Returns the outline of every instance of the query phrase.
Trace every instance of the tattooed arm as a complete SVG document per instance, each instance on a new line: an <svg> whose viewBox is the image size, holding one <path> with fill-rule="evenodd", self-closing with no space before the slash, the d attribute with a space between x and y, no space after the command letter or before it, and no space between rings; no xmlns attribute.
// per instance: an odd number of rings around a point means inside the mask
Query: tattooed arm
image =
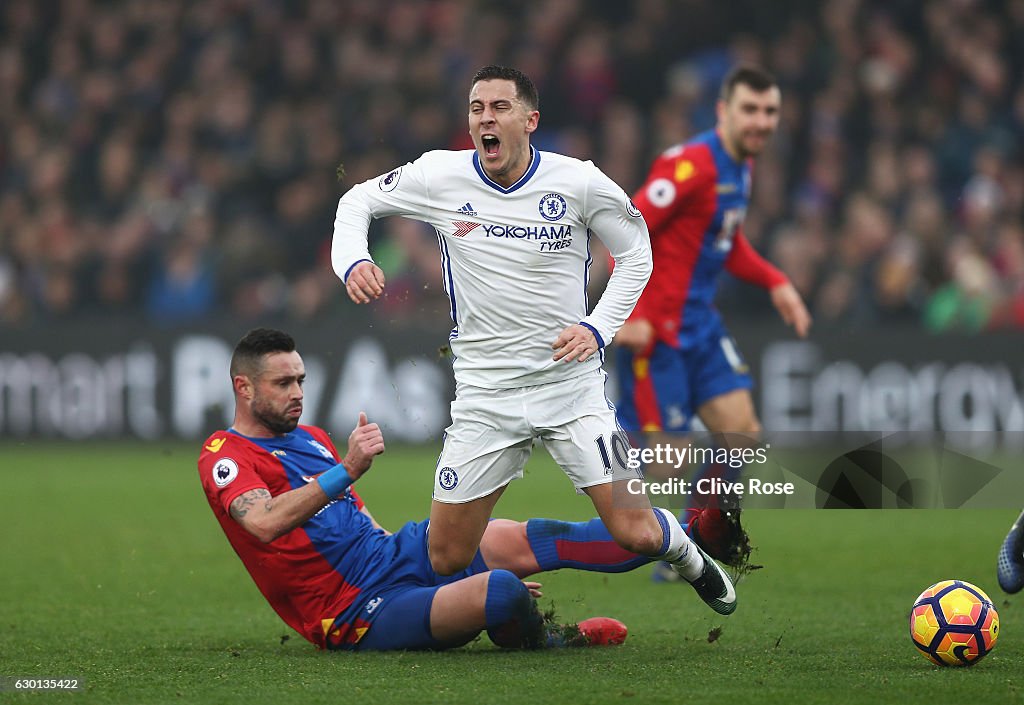
<svg viewBox="0 0 1024 705"><path fill-rule="evenodd" d="M230 514L243 528L264 543L268 543L285 534L302 524L331 501L316 482L312 482L302 487L291 490L274 497L264 488L253 489L240 495L230 504Z"/></svg>
<svg viewBox="0 0 1024 705"><path fill-rule="evenodd" d="M238 496L230 505L230 514L246 530L264 543L269 543L304 523L333 499L326 495L319 482L311 482L306 485L283 493L274 498L266 488L253 489ZM368 471L375 456L383 453L385 448L382 433L377 423L369 423L365 413L360 412L358 421L348 440L348 448L343 463L345 470L353 482ZM375 527L380 528L364 506L363 512L369 516Z"/></svg>

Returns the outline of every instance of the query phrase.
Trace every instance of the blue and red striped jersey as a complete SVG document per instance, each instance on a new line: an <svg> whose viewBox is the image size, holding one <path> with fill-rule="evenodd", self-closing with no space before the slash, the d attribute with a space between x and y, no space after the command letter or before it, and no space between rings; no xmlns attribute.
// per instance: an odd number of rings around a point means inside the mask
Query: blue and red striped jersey
<svg viewBox="0 0 1024 705"><path fill-rule="evenodd" d="M726 150L717 131L711 130L665 151L654 161L647 178L633 199L645 218L651 235L654 271L630 319L646 319L654 325L657 339L675 347L688 347L702 339L702 331L712 328L708 323L718 315L713 306L718 276L723 268L742 279L768 289L787 281L785 276L756 253L743 234L741 225L749 202L751 181L751 160L735 161Z"/></svg>
<svg viewBox="0 0 1024 705"><path fill-rule="evenodd" d="M365 587L378 583L387 570L387 552L380 550L385 536L364 512L362 499L351 488L299 527L267 544L262 543L230 516L230 504L243 493L265 487L273 497L306 484L339 462L338 452L327 433L316 427L300 426L290 433L274 438L248 438L231 431L218 431L207 438L198 461L199 476L210 505L226 536L265 598L287 624L321 648L332 643L355 642L361 635L361 624L332 625L336 617L358 600Z"/></svg>

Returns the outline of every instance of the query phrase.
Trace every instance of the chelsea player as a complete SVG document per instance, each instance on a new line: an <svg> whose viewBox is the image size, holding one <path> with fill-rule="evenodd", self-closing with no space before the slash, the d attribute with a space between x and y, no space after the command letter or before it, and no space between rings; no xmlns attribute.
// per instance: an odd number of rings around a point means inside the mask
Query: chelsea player
<svg viewBox="0 0 1024 705"><path fill-rule="evenodd" d="M454 327L450 335L457 392L436 471L430 518L429 555L434 571L447 576L470 566L494 508L509 481L521 477L535 439L540 439L582 495L587 493L611 535L622 549L666 561L714 611L727 615L736 609L736 594L729 576L688 537L670 511L652 507L646 495L629 493L625 484L636 472L626 467L629 444L605 395L601 349L611 341L637 301L651 272L650 244L644 219L626 194L592 163L534 149L529 140L540 119L538 92L530 78L512 67L486 66L473 76L468 103L468 124L475 150L428 152L415 161L352 188L340 199L334 227L332 263L353 302L366 304L382 295L386 281L367 250L367 230L373 218L399 215L429 223L436 232ZM603 240L617 264L604 292L590 313L586 293L593 235Z"/></svg>

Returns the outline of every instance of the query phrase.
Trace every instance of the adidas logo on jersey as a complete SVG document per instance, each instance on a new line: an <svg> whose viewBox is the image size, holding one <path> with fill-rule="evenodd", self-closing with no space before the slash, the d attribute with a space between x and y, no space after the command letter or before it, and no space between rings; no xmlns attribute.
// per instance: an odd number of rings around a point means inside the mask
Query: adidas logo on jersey
<svg viewBox="0 0 1024 705"><path fill-rule="evenodd" d="M468 201L462 206L456 210L463 215L476 217L478 213L472 206Z"/></svg>

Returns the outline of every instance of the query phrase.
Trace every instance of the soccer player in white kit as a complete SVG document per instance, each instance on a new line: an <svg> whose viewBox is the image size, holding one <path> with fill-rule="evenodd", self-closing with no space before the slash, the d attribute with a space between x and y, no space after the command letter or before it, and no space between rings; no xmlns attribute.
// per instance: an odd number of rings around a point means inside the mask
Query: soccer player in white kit
<svg viewBox="0 0 1024 705"><path fill-rule="evenodd" d="M427 152L417 160L352 188L338 202L331 261L354 303L367 303L383 294L384 274L368 255L367 232L372 218L399 215L428 223L436 230L454 325L450 337L457 391L436 472L429 526L429 558L436 572L447 576L471 565L495 504L510 480L521 477L535 438L539 438L581 493L587 493L612 537L623 549L669 562L716 612L729 615L736 607L736 593L727 574L688 537L670 511L652 507L646 495L629 493L626 481L638 475L627 467L628 440L616 422L614 407L605 397L601 353L634 307L651 273L651 249L645 221L624 191L592 164L531 147L530 138L539 122L537 91L530 79L515 69L490 65L475 73L469 97L469 130L476 150ZM586 292L592 234L608 247L616 265L603 294L589 316Z"/></svg>

